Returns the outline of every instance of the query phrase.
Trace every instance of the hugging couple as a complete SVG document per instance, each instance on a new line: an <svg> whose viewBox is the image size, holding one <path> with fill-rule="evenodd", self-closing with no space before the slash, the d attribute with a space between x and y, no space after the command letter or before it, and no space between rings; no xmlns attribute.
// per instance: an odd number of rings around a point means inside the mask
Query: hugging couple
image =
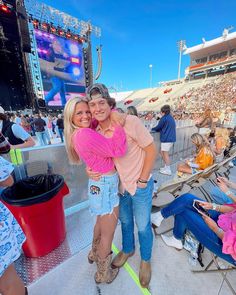
<svg viewBox="0 0 236 295"><path fill-rule="evenodd" d="M105 85L97 83L88 88L86 98L73 98L67 102L64 112L64 118L66 146L70 162L78 164L82 161L86 164L89 178L88 191L91 213L97 217L94 228L92 248L88 256L88 261L97 265L95 276L96 283L111 283L116 277L120 269L135 251L134 228L134 221L138 229L141 259L139 273L140 284L144 288L148 287L151 277L151 257L153 238L150 219L152 203L153 181L151 174L157 154L156 148L152 137L148 131L143 125L138 117L130 115L121 114L115 111L115 100L111 98ZM122 250L112 261L112 254L111 247L118 218L121 222L122 236Z"/></svg>

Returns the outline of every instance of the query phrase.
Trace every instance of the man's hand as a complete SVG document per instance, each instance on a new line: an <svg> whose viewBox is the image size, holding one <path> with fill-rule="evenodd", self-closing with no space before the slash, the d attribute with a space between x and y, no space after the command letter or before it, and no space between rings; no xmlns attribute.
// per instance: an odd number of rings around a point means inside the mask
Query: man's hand
<svg viewBox="0 0 236 295"><path fill-rule="evenodd" d="M86 167L86 172L89 178L95 181L99 181L102 175L101 173L92 171L92 169L88 167Z"/></svg>
<svg viewBox="0 0 236 295"><path fill-rule="evenodd" d="M128 114L122 114L116 111L112 111L110 114L111 124L114 125L119 125L123 127L125 124L126 119L127 115Z"/></svg>

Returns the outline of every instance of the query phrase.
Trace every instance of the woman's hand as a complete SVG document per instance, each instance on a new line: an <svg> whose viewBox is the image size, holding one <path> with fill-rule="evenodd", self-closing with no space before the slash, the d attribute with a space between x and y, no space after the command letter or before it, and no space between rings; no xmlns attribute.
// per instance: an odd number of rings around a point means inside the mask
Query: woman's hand
<svg viewBox="0 0 236 295"><path fill-rule="evenodd" d="M112 125L119 125L123 127L125 124L126 119L127 115L128 114L123 114L116 111L112 111L110 114L110 118Z"/></svg>
<svg viewBox="0 0 236 295"><path fill-rule="evenodd" d="M202 215L202 219L203 218L205 222L212 231L216 233L218 229L218 225L217 224L212 218L205 215Z"/></svg>
<svg viewBox="0 0 236 295"><path fill-rule="evenodd" d="M99 181L101 177L101 173L92 171L92 169L88 167L86 167L86 172L88 177L91 179L95 181Z"/></svg>
<svg viewBox="0 0 236 295"><path fill-rule="evenodd" d="M198 201L199 205L205 209L208 210L212 209L212 203L202 201Z"/></svg>
<svg viewBox="0 0 236 295"><path fill-rule="evenodd" d="M218 185L221 191L225 193L225 191L226 193L229 189L227 185L228 182L230 182L223 177L218 177L218 179L217 177Z"/></svg>
<svg viewBox="0 0 236 295"><path fill-rule="evenodd" d="M230 187L231 183L227 178L223 177L219 177L221 176L217 177L217 179L220 183L224 183L226 185Z"/></svg>

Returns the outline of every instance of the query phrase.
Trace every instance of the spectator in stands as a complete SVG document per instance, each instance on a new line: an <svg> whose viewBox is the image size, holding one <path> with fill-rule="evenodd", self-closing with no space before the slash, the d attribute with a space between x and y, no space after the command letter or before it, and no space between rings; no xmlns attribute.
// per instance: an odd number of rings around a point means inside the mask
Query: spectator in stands
<svg viewBox="0 0 236 295"><path fill-rule="evenodd" d="M196 133L194 133L191 137L192 142L196 147L197 151L195 158L191 160L188 160L184 163L179 163L177 167L177 171L183 173L193 174L197 173L198 170L203 170L207 168L213 164L214 158L213 153L209 145L200 134Z"/></svg>
<svg viewBox="0 0 236 295"><path fill-rule="evenodd" d="M152 214L152 223L159 227L163 219L174 216L175 220L174 224L173 235L169 237L165 235L161 235L163 240L167 245L178 249L182 249L183 245L182 241L186 230L191 231L199 242L203 244L208 249L219 257L236 266L236 204L228 205L219 205L212 203L208 203L191 194L187 193L177 198L171 203L160 211L156 213ZM199 200L199 205L206 209L210 215L210 217L204 214L200 214L193 206L193 200Z"/></svg>
<svg viewBox="0 0 236 295"><path fill-rule="evenodd" d="M168 105L163 105L161 109L161 114L162 116L157 126L153 128L152 128L151 132L160 132L161 149L161 153L165 166L162 168L160 168L160 173L168 175L171 175L170 162L169 152L175 141L176 143L176 125L175 121L170 112L170 106Z"/></svg>
<svg viewBox="0 0 236 295"><path fill-rule="evenodd" d="M213 117L212 113L210 109L206 109L206 111L205 111L202 119L200 119L200 122L196 124L196 128L197 126L199 129L199 134L203 134L210 133L210 132L212 128L213 121Z"/></svg>
<svg viewBox="0 0 236 295"><path fill-rule="evenodd" d="M225 149L229 146L229 132L227 128L216 128L215 131L215 135L213 140L211 144L211 148L213 152L215 155L215 162L218 163L222 161L224 157L224 153Z"/></svg>
<svg viewBox="0 0 236 295"><path fill-rule="evenodd" d="M5 113L4 109L0 106L0 130L3 134L8 140L11 145L11 148L16 149L20 149L34 146L35 142L29 133L28 133L19 125L9 121L8 117Z"/></svg>
<svg viewBox="0 0 236 295"><path fill-rule="evenodd" d="M71 163L79 164L81 159L95 172L101 174L101 179L97 181L89 179L88 189L90 204L90 210L92 214L97 216L97 220L94 229L94 233L92 249L89 254L88 259L90 263L97 262L97 271L95 275L95 281L98 283L110 283L114 280L118 273L119 269L111 269L110 265L112 257L111 246L119 212L119 204L118 189L119 179L113 161L112 157L120 157L124 155L127 149L125 132L121 126L114 126L114 132L112 137L106 138L94 130L90 129L91 123L91 114L86 100L82 98L72 98L66 104L64 112L65 116L65 136L67 152ZM114 102L111 98L106 101L109 108L113 107Z"/></svg>
<svg viewBox="0 0 236 295"><path fill-rule="evenodd" d="M218 204L229 204L236 203L236 183L229 181L227 178L218 176L217 179L217 181L218 187L216 186L215 185L211 191L211 196L215 203L216 202Z"/></svg>
<svg viewBox="0 0 236 295"><path fill-rule="evenodd" d="M122 186L120 201L120 208L119 212L120 216L122 233L122 251L113 259L112 266L118 268L123 266L129 257L133 255L135 250L134 227L134 218L137 225L141 256L141 260L139 274L139 280L142 287L148 287L151 277L151 264L150 264L153 240L153 237L150 220L152 202L153 184L153 180L151 176L152 169L156 158L156 149L152 137L147 130L142 124L139 118L127 115L124 127L126 133L128 148L127 154L123 157L114 159L115 166L119 174ZM111 113L111 109L108 104L110 97L108 90L105 85L97 83L88 88L87 95L89 101L89 105L92 115L99 123L97 131L109 138L114 131L111 127L109 117ZM87 170L88 174L93 178L100 175L94 175Z"/></svg>
<svg viewBox="0 0 236 295"><path fill-rule="evenodd" d="M133 115L138 117L138 113L137 109L133 106L128 106L127 109L127 114L129 115Z"/></svg>
<svg viewBox="0 0 236 295"><path fill-rule="evenodd" d="M0 294L28 295L27 289L19 276L16 271L14 266L14 262L18 259L21 254L21 247L25 240L25 235L12 214L2 202L0 202L0 250ZM13 185L13 179L11 175L13 168L12 164L0 157L0 188L9 186Z"/></svg>
<svg viewBox="0 0 236 295"><path fill-rule="evenodd" d="M62 144L64 141L64 123L61 113L60 115L59 113L58 118L56 122L56 124L58 128L58 130L61 140Z"/></svg>

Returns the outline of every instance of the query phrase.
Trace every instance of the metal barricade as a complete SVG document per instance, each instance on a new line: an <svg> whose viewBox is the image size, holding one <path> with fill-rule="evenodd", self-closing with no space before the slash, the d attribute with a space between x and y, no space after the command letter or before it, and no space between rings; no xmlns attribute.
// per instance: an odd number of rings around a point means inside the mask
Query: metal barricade
<svg viewBox="0 0 236 295"><path fill-rule="evenodd" d="M72 207L79 203L87 200L87 183L88 179L85 171L85 167L83 164L79 165L71 165L68 159L64 144L56 144L52 145L28 148L20 150L12 150L9 155L5 156L15 165L14 175L15 173L15 180L18 180L38 174L55 173L63 176L70 190L70 196L64 199L66 209ZM191 155L193 146L190 140L190 137L192 133L196 132L196 128L192 126L185 126L183 127L177 127L177 140L170 152L170 156L172 160L172 163L179 161L180 159ZM159 133L153 134L153 137L158 148L160 151L160 138ZM159 155L155 164L155 169L159 169L162 164L162 157Z"/></svg>

